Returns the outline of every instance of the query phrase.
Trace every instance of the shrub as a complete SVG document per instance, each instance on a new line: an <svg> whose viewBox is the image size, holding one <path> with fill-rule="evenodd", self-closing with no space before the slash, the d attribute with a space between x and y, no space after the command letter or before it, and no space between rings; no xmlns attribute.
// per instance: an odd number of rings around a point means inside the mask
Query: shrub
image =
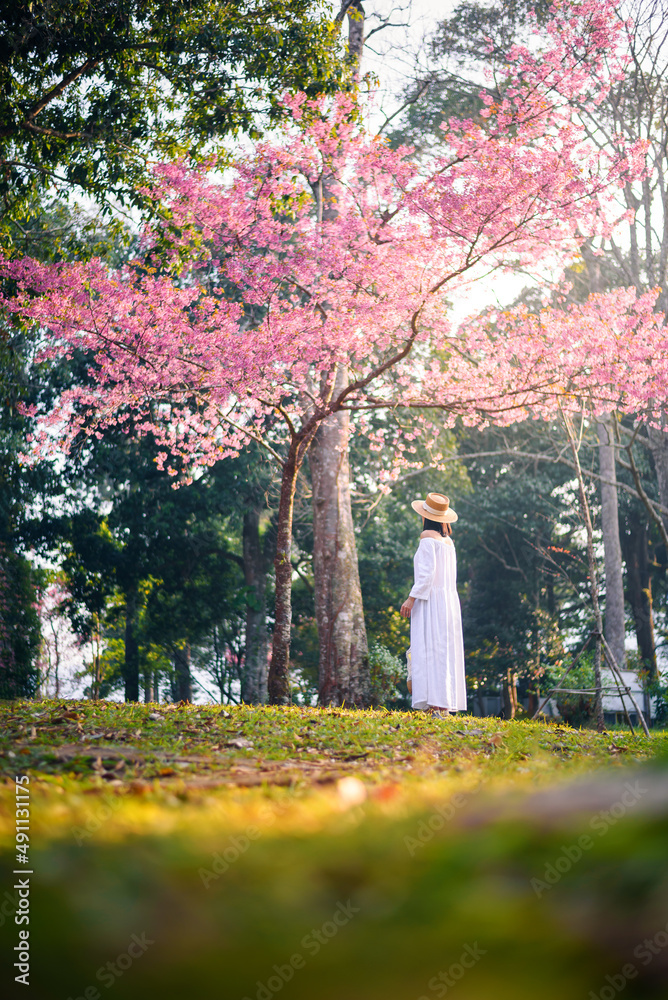
<svg viewBox="0 0 668 1000"><path fill-rule="evenodd" d="M595 694L570 694L562 692L556 692L556 698L558 710L565 722L574 727L586 726L593 718L595 703ZM582 656L578 664L565 678L565 686L577 690L587 689L592 690L595 686L593 659L593 654L586 654ZM551 674L551 684L560 684L568 668L569 662L565 662L563 670Z"/></svg>
<svg viewBox="0 0 668 1000"><path fill-rule="evenodd" d="M390 652L387 648L374 640L370 646L369 655L371 682L372 705L375 707L384 706L404 699L403 693L398 689L397 685L406 678L406 666L404 661Z"/></svg>

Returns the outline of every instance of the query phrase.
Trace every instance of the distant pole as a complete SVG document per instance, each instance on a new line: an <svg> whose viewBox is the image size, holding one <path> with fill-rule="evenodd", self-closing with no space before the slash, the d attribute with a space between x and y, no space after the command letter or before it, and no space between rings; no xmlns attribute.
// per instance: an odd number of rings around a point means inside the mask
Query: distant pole
<svg viewBox="0 0 668 1000"><path fill-rule="evenodd" d="M589 505L587 499L582 471L579 459L579 446L577 442L570 417L566 415L560 405L559 408L571 447L578 483L580 511L586 530L590 587L590 591L596 627L594 667L595 683L595 709L594 714L597 730L603 733L605 726L603 717L601 668L603 625L600 608L596 560L594 555L593 530Z"/></svg>

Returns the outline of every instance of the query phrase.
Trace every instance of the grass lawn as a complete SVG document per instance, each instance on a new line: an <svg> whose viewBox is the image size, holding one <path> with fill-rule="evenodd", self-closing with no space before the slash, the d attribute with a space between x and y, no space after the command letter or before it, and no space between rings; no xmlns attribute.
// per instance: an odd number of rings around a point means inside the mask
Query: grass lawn
<svg viewBox="0 0 668 1000"><path fill-rule="evenodd" d="M3 996L97 1000L103 996L254 1000L422 1000L453 995L463 1000L552 999L668 996L668 734L598 733L549 724L456 716L442 721L411 713L336 709L150 705L46 701L0 704L1 838L0 928ZM16 851L16 777L30 778L30 841L27 853ZM29 930L30 986L14 983L19 930ZM16 925L17 880L30 881L30 923Z"/></svg>

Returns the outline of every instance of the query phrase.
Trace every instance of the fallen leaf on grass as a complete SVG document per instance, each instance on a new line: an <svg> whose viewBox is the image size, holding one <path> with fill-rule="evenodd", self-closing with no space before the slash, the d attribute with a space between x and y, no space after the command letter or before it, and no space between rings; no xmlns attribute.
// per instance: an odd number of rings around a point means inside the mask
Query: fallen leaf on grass
<svg viewBox="0 0 668 1000"><path fill-rule="evenodd" d="M396 797L400 789L398 784L389 784L385 785L382 785L372 791L371 794L374 799L381 802L388 801Z"/></svg>
<svg viewBox="0 0 668 1000"><path fill-rule="evenodd" d="M61 715L50 718L48 722L52 725L60 724L69 721L79 721L81 717L79 714L73 711L67 711Z"/></svg>
<svg viewBox="0 0 668 1000"><path fill-rule="evenodd" d="M130 782L129 789L133 794L140 795L146 794L150 789L151 785L146 782L138 780Z"/></svg>
<svg viewBox="0 0 668 1000"><path fill-rule="evenodd" d="M252 749L254 745L251 741L244 737L240 737L226 742L224 746L240 749Z"/></svg>

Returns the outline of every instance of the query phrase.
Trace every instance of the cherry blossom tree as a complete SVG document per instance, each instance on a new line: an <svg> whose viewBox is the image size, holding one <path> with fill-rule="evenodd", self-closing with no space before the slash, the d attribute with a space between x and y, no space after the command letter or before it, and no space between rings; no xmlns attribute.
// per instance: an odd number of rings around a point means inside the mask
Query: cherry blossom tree
<svg viewBox="0 0 668 1000"><path fill-rule="evenodd" d="M551 274L572 259L582 239L611 231L615 219L605 214L606 192L637 172L643 148L622 144L613 157L588 142L569 103L574 93L601 101L618 68L611 3L564 3L549 26L540 52L515 46L508 60L516 81L499 104L488 103L485 130L471 121L446 121L442 148L428 163L411 160L409 148L392 149L366 131L361 111L349 97L309 102L303 95L285 98L294 122L277 141L257 143L249 153L218 172L214 161L194 169L183 163L158 165L152 195L163 208L165 224L144 231L142 257L113 272L100 261L46 266L26 259L3 262L2 272L18 284L17 294L5 301L7 311L44 328L43 357L83 352L90 358L90 384L68 388L44 420L34 448L41 453L118 425L129 433L152 433L162 445L160 462L176 477L170 456L177 455L192 471L238 453L250 439L262 443L280 465L275 614L269 694L275 704L288 700L292 510L298 474L320 423L333 414L357 411L362 432L365 412L391 408L442 409L447 420L512 421L573 404L581 393L620 405L648 398L647 378L661 381L660 367L649 365L646 345L660 339L649 296L637 300L625 291L597 297L578 310L496 316L454 332L449 322L446 296L495 269L525 266ZM325 181L336 196L336 213L315 213L313 196ZM369 692L352 689L346 703L366 704Z"/></svg>
<svg viewBox="0 0 668 1000"><path fill-rule="evenodd" d="M40 681L39 686L42 696L60 698L64 690L71 686L73 665L77 659L81 659L83 640L72 631L64 610L64 605L70 594L61 576L57 573L53 578L41 591L38 608L41 622L42 640L37 664L40 672ZM94 673L92 687L94 697L99 697L99 667Z"/></svg>

